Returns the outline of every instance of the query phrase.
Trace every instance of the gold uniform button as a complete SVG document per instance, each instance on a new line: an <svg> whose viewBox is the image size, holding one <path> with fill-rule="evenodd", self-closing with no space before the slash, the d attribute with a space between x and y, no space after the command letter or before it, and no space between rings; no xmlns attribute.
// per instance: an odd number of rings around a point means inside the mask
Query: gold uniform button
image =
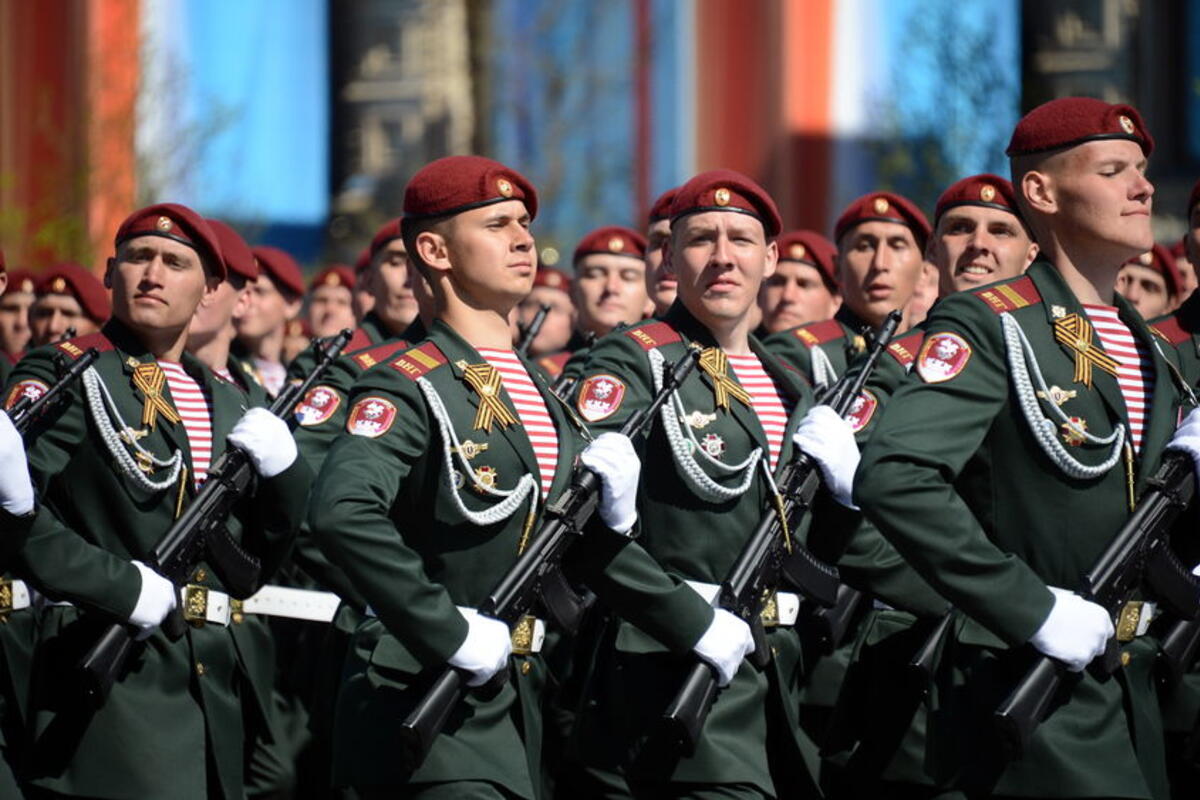
<svg viewBox="0 0 1200 800"><path fill-rule="evenodd" d="M1120 657L1121 665L1124 667L1128 666L1132 659L1131 654L1127 652L1123 652Z"/></svg>
<svg viewBox="0 0 1200 800"><path fill-rule="evenodd" d="M532 664L528 661L524 661L521 666L521 671L522 675L527 675L531 672L532 668Z"/></svg>
<svg viewBox="0 0 1200 800"><path fill-rule="evenodd" d="M195 581L202 581L206 580L207 576L206 570L203 568L198 568L195 574Z"/></svg>
<svg viewBox="0 0 1200 800"><path fill-rule="evenodd" d="M196 662L196 672L198 676L203 676L206 671L205 665L201 662Z"/></svg>

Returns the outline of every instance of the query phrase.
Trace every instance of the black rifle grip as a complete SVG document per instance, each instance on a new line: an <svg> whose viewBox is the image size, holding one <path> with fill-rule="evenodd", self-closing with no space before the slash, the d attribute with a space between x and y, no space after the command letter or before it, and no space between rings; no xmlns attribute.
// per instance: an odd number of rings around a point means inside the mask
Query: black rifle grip
<svg viewBox="0 0 1200 800"><path fill-rule="evenodd" d="M693 754L718 690L718 684L715 669L703 661L697 661L690 666L685 680L671 704L664 713L659 723L663 739L676 745L681 753L688 756Z"/></svg>
<svg viewBox="0 0 1200 800"><path fill-rule="evenodd" d="M1062 683L1065 667L1059 662L1047 656L1039 656L1037 661L994 715L1006 755L1011 759L1018 759L1023 755L1035 729L1047 714L1054 696Z"/></svg>
<svg viewBox="0 0 1200 800"><path fill-rule="evenodd" d="M403 721L400 730L403 762L407 771L414 771L424 760L450 714L462 699L465 690L462 674L454 668L446 668L437 678L418 704Z"/></svg>
<svg viewBox="0 0 1200 800"><path fill-rule="evenodd" d="M103 632L81 662L80 667L83 680L83 689L85 696L93 708L98 708L103 705L124 664L135 640L126 626L113 622Z"/></svg>
<svg viewBox="0 0 1200 800"><path fill-rule="evenodd" d="M748 621L755 649L747 658L753 665L761 669L767 667L770 663L772 655L769 643L766 637L765 628L760 617Z"/></svg>

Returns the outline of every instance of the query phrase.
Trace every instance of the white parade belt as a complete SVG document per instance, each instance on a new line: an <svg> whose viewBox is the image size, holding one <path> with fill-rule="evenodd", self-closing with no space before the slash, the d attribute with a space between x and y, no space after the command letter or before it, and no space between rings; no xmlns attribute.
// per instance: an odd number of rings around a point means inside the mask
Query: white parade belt
<svg viewBox="0 0 1200 800"><path fill-rule="evenodd" d="M523 615L511 632L512 654L517 655L527 655L539 653L543 648L546 632L546 622L531 615ZM467 607L456 606L465 617L478 611ZM366 614L370 617L378 617L373 608L367 607Z"/></svg>
<svg viewBox="0 0 1200 800"><path fill-rule="evenodd" d="M240 601L232 598L227 593L194 584L189 584L181 588L181 611L185 620L194 625L201 626L208 623L226 626L232 623L240 623L245 613L327 623L332 621L340 604L339 595L329 592L268 585L247 599Z"/></svg>
<svg viewBox="0 0 1200 800"><path fill-rule="evenodd" d="M0 580L0 619L6 618L8 614L14 611L26 609L30 607L32 603L31 591L25 582L21 580Z"/></svg>
<svg viewBox="0 0 1200 800"><path fill-rule="evenodd" d="M770 597L764 605L761 616L764 627L783 626L787 627L794 626L798 617L800 605L800 596L794 593L777 591L772 593ZM686 580L687 585L708 602L712 603L719 593L720 585L690 580Z"/></svg>

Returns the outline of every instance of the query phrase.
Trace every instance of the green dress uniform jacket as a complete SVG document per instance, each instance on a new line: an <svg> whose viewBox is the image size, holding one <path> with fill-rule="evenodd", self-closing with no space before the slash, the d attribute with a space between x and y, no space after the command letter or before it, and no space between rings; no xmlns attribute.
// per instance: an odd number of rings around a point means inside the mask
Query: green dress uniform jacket
<svg viewBox="0 0 1200 800"><path fill-rule="evenodd" d="M357 630L346 666L335 725L334 774L336 784L373 787L475 780L489 781L520 797L536 797L540 773L540 693L546 669L539 655L514 655L509 682L493 697L471 696L455 711L425 761L411 777L400 765L398 723L465 639L468 625L455 606L475 608L515 560L524 537L535 533L545 502L541 498L531 518L529 495L507 510L511 500L486 492L487 485L508 493L535 479L537 463L522 425L483 420L480 397L463 370L487 362L447 324L436 320L425 343L366 371L352 388L346 434L337 437L324 462L311 502L310 527L333 564L342 569L369 603L372 615ZM571 564L608 602L682 651L691 648L711 622L712 610L687 587L669 580L633 539L610 533L594 517L588 532L570 552ZM584 432L565 405L539 386L558 433L559 458L549 499L565 491ZM493 396L516 416L506 389Z"/></svg>
<svg viewBox="0 0 1200 800"><path fill-rule="evenodd" d="M931 715L930 758L935 777L969 790L1044 797L1081 796L1164 797L1161 720L1150 675L1156 644L1149 635L1125 644L1128 666L1104 682L1085 672L1062 704L1040 725L1021 761L1004 762L989 718L1026 669L1032 649L1022 647L1040 627L1054 603L1047 585L1073 589L1130 513L1130 497L1154 471L1177 422L1178 399L1169 364L1145 323L1122 298L1116 298L1121 317L1153 358L1154 382L1140 453L1083 437L1062 423L1070 417L1092 437L1113 437L1129 418L1115 376L1095 365L1106 357L1094 332L1083 346L1085 311L1050 263L1037 260L1023 277L943 298L930 315L913 377L893 395L866 449L856 478L855 501L914 567L963 614L948 656L954 666L949 684L939 687L939 707Z"/></svg>
<svg viewBox="0 0 1200 800"><path fill-rule="evenodd" d="M190 449L182 422L173 423L162 414L132 435L103 437L115 413L132 426L142 422L144 392L135 386L134 368L154 360L130 331L114 319L100 333L32 352L13 374L12 381L54 382L56 375L53 356L60 352L76 358L91 346L103 351L93 368L99 381L89 401L84 384L73 385L63 404L39 420L27 440L30 469L41 502L14 570L52 601L65 602L42 610L31 705L36 750L28 768L34 784L61 793L113 798L242 796L243 730L248 719L262 719L264 698L246 690L249 667L243 649L249 645L237 625L190 628L183 639L173 643L157 630L136 648L128 670L99 711L89 712L76 690L75 664L105 623L127 620L136 603L142 582L131 560L144 560L194 493ZM301 517L311 479L307 464L299 458L288 470L259 484L256 496L241 505L227 523L231 534L261 560L264 581L285 557ZM185 353L182 364L212 399L213 461L222 453L226 436L247 407L245 396ZM132 456L132 442L160 461L179 452L184 468L172 482L170 468L151 468L146 477L167 485L157 489L134 480L113 460L123 452L131 471L148 462ZM192 574L192 584L218 590L223 588L212 568L202 562ZM107 414L94 405L105 387L112 403ZM163 382L159 400L172 404L169 388Z"/></svg>
<svg viewBox="0 0 1200 800"><path fill-rule="evenodd" d="M807 376L813 387L818 391L830 385L843 375L854 359L866 351L866 343L863 333L869 326L843 305L832 319L806 324L770 335L762 341L765 349L794 369Z"/></svg>

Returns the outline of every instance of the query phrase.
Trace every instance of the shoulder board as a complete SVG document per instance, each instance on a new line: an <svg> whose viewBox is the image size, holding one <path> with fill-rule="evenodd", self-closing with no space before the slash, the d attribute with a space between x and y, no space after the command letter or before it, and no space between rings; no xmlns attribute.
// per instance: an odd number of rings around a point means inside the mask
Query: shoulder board
<svg viewBox="0 0 1200 800"><path fill-rule="evenodd" d="M349 353L369 348L374 344L364 328L359 327L354 330L351 338L343 349L343 352Z"/></svg>
<svg viewBox="0 0 1200 800"><path fill-rule="evenodd" d="M924 337L924 330L915 330L891 342L885 351L907 369L915 359L917 351Z"/></svg>
<svg viewBox="0 0 1200 800"><path fill-rule="evenodd" d="M102 333L98 332L56 344L56 349L74 359L78 358L90 348L94 348L99 352L107 352L114 349L112 342Z"/></svg>
<svg viewBox="0 0 1200 800"><path fill-rule="evenodd" d="M1176 315L1172 315L1149 326L1152 332L1172 345L1177 346L1191 339L1192 334L1183 327Z"/></svg>
<svg viewBox="0 0 1200 800"><path fill-rule="evenodd" d="M410 347L410 343L405 340L395 340L351 354L350 358L360 369L365 370L388 359L399 350Z"/></svg>
<svg viewBox="0 0 1200 800"><path fill-rule="evenodd" d="M564 351L539 358L536 363L548 374L554 377L558 377L562 372L566 364L572 356L573 352Z"/></svg>
<svg viewBox="0 0 1200 800"><path fill-rule="evenodd" d="M802 341L806 346L811 347L846 337L846 333L840 322L835 319L830 319L823 321L809 324L793 329L793 335Z"/></svg>
<svg viewBox="0 0 1200 800"><path fill-rule="evenodd" d="M440 366L445 364L449 361L434 342L426 342L419 346L411 349L390 363L396 370L414 380L430 372Z"/></svg>
<svg viewBox="0 0 1200 800"><path fill-rule="evenodd" d="M624 331L624 335L636 341L643 349L648 351L669 343L682 341L682 337L666 322L656 321Z"/></svg>
<svg viewBox="0 0 1200 800"><path fill-rule="evenodd" d="M1015 310L1040 303L1042 299L1031 278L1023 277L1014 281L971 291L997 314Z"/></svg>

